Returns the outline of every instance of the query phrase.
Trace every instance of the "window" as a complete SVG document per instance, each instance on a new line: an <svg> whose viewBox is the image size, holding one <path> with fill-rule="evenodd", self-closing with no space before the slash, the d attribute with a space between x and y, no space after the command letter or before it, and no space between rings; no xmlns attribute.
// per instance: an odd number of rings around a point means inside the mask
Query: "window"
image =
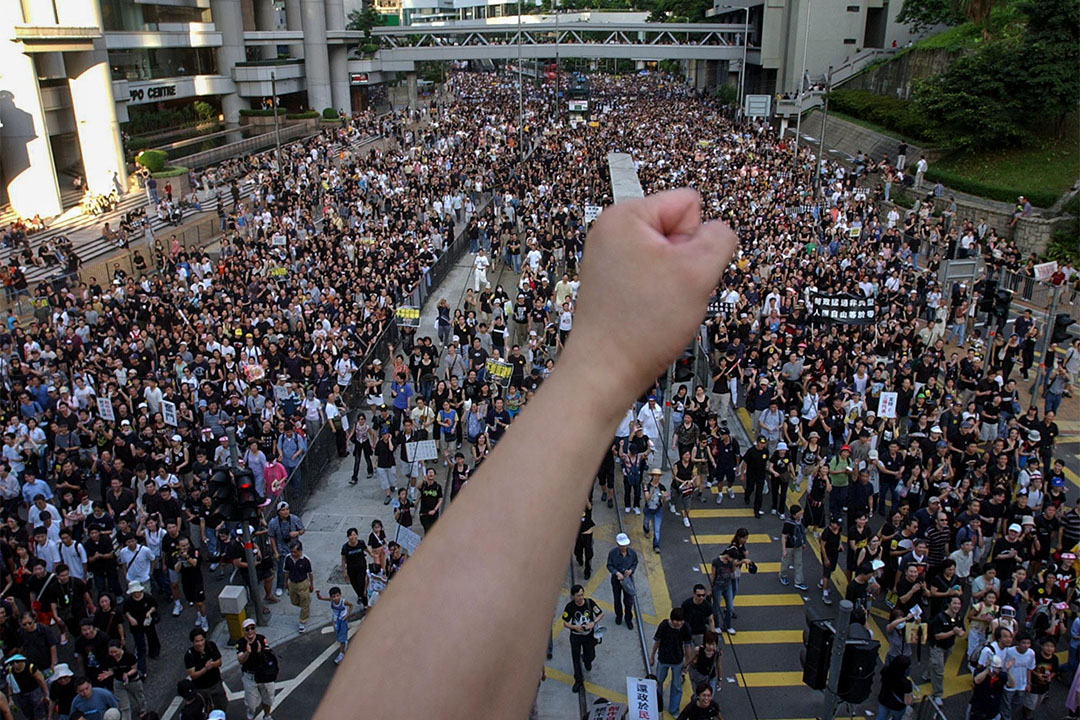
<svg viewBox="0 0 1080 720"><path fill-rule="evenodd" d="M857 44L857 39L855 38L846 38L843 40L843 44L848 45L853 45Z"/></svg>
<svg viewBox="0 0 1080 720"><path fill-rule="evenodd" d="M857 13L861 11L861 6L855 5L848 5L846 9L848 13L849 12Z"/></svg>

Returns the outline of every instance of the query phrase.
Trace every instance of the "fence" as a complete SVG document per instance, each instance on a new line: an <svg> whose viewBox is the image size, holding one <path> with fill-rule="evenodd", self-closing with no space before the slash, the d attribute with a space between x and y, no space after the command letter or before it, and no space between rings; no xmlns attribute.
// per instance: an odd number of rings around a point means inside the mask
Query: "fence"
<svg viewBox="0 0 1080 720"><path fill-rule="evenodd" d="M275 146L275 133L271 130L259 135L205 151L182 155L171 159L175 162L183 161L183 165L193 168L199 168L241 155L251 154ZM280 129L280 139L283 144L317 133L320 127L302 123Z"/></svg>
<svg viewBox="0 0 1080 720"><path fill-rule="evenodd" d="M1072 314L1075 318L1080 312L1080 294L1075 286L1062 285L1056 286L1045 281L1041 282L1030 276L1013 271L1005 270L1002 275L1000 288L1014 291L1013 302L1023 309L1031 309L1035 312L1049 312L1054 303L1056 294L1056 312Z"/></svg>

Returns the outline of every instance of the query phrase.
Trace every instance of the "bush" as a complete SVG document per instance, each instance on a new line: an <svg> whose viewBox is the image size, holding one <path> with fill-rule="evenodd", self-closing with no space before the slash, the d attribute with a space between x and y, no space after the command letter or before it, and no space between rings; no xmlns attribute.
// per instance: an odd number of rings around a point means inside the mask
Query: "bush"
<svg viewBox="0 0 1080 720"><path fill-rule="evenodd" d="M339 117L338 111L331 107L327 107L322 111L322 115L323 119L330 120L337 120Z"/></svg>
<svg viewBox="0 0 1080 720"><path fill-rule="evenodd" d="M375 53L379 50L379 45L376 43L364 43L359 48L361 53L365 55L371 55Z"/></svg>
<svg viewBox="0 0 1080 720"><path fill-rule="evenodd" d="M137 163L145 167L152 173L161 172L166 166L168 157L168 153L163 150L146 150L139 155L136 159Z"/></svg>
<svg viewBox="0 0 1080 720"><path fill-rule="evenodd" d="M240 116L245 117L271 117L275 114L273 109L241 109L239 112ZM287 111L283 108L279 107L276 112L280 115L285 115Z"/></svg>
<svg viewBox="0 0 1080 720"><path fill-rule="evenodd" d="M836 89L829 93L830 108L847 115L876 124L895 131L914 140L924 141L933 136L933 125L914 103L894 97L878 95L868 91L844 89Z"/></svg>
<svg viewBox="0 0 1080 720"><path fill-rule="evenodd" d="M217 113L213 107L208 103L204 101L195 101L193 104L195 114L201 122L215 119Z"/></svg>
<svg viewBox="0 0 1080 720"><path fill-rule="evenodd" d="M157 178L170 178L185 175L190 171L188 167L182 166L169 166L164 168L160 171L151 173L152 177Z"/></svg>
<svg viewBox="0 0 1080 720"><path fill-rule="evenodd" d="M146 138L140 137L131 137L127 142L128 150L135 153L145 150L150 147L150 142Z"/></svg>
<svg viewBox="0 0 1080 720"><path fill-rule="evenodd" d="M313 110L297 113L286 113L285 117L290 120L318 118L320 116L318 112Z"/></svg>
<svg viewBox="0 0 1080 720"><path fill-rule="evenodd" d="M939 181L950 189L1003 202L1014 203L1019 195L1025 195L1034 206L1045 208L1051 207L1057 201L1057 195L1051 192L1034 190L1026 190L1022 188L996 186L950 172L930 168L926 174L926 178L933 182Z"/></svg>

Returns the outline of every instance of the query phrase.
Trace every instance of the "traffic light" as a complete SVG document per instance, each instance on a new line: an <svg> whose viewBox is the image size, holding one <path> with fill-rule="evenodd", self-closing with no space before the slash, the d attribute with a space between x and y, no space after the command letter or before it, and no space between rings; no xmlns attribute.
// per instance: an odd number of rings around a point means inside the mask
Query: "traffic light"
<svg viewBox="0 0 1080 720"><path fill-rule="evenodd" d="M995 305L995 293L996 283L991 279L986 279L980 283L978 304L977 308L979 312L989 314L993 313Z"/></svg>
<svg viewBox="0 0 1080 720"><path fill-rule="evenodd" d="M1011 305L1013 296L1013 291L1003 288L997 290L995 301L995 307L994 314L1001 320L1008 318L1009 309Z"/></svg>
<svg viewBox="0 0 1080 720"><path fill-rule="evenodd" d="M1068 343L1070 339L1068 329L1076 322L1069 314L1063 313L1059 313L1055 318L1051 336L1051 342L1058 344Z"/></svg>
<svg viewBox="0 0 1080 720"><path fill-rule="evenodd" d="M249 469L234 473L236 496L236 502L239 513L238 519L247 522L257 521L259 514L259 506L260 500L255 487L255 477Z"/></svg>
<svg viewBox="0 0 1080 720"><path fill-rule="evenodd" d="M210 527L217 527L223 522L233 521L238 519L237 491L233 479L231 471L226 467L219 467L211 474L208 491L213 502L211 514L207 521Z"/></svg>
<svg viewBox="0 0 1080 720"><path fill-rule="evenodd" d="M878 656L880 642L873 640L848 640L845 645L842 665L837 687L837 694L842 701L857 705L865 702L871 693Z"/></svg>
<svg viewBox="0 0 1080 720"><path fill-rule="evenodd" d="M810 623L805 643L803 662L803 683L815 690L822 690L826 688L833 644L834 634L831 620L815 620Z"/></svg>

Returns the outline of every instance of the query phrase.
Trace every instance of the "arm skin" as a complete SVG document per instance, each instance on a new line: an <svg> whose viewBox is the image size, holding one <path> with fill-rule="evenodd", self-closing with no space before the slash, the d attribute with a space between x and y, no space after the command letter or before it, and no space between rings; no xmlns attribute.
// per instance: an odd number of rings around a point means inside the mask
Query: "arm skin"
<svg viewBox="0 0 1080 720"><path fill-rule="evenodd" d="M699 326L705 303L737 245L734 234L721 223L700 224L700 201L695 191L678 190L620 204L598 217L589 236L575 328L556 370L387 589L355 640L366 652L348 654L315 717L319 720L382 718L460 720L525 717L536 693L554 606L591 482L627 406L672 360ZM384 662L401 651L395 618L420 617L435 631L407 674ZM628 328L621 321L630 305L639 308L638 322ZM473 598L466 604L449 602L454 597ZM498 482L499 493L487 488Z"/></svg>

